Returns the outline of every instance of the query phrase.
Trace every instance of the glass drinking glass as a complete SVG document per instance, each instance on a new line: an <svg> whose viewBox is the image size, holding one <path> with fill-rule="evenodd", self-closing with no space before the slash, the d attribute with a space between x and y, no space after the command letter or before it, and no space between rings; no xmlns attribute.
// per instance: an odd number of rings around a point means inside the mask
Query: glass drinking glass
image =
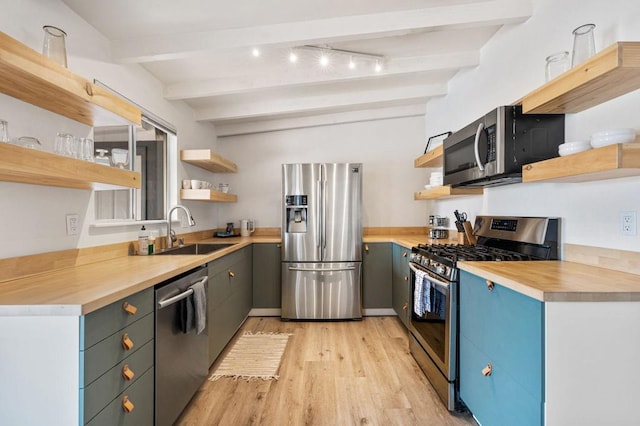
<svg viewBox="0 0 640 426"><path fill-rule="evenodd" d="M79 141L80 159L90 162L94 162L94 154L93 156L94 148L94 143L93 139L87 138L80 138Z"/></svg>
<svg viewBox="0 0 640 426"><path fill-rule="evenodd" d="M569 69L569 52L563 51L551 55L546 58L545 78L547 82L553 79L559 75L563 73Z"/></svg>
<svg viewBox="0 0 640 426"><path fill-rule="evenodd" d="M66 44L66 33L62 30L56 27L47 25L43 27L44 33L45 33L43 47L43 55L51 59L62 66L67 67Z"/></svg>
<svg viewBox="0 0 640 426"><path fill-rule="evenodd" d="M8 123L8 122L4 120L0 120L0 142L9 142Z"/></svg>
<svg viewBox="0 0 640 426"><path fill-rule="evenodd" d="M585 24L573 30L574 39L573 43L573 47L571 65L573 67L583 62L595 54L594 32L595 24Z"/></svg>
<svg viewBox="0 0 640 426"><path fill-rule="evenodd" d="M67 133L59 132L56 136L54 146L54 153L65 156L72 156L72 145L73 135Z"/></svg>

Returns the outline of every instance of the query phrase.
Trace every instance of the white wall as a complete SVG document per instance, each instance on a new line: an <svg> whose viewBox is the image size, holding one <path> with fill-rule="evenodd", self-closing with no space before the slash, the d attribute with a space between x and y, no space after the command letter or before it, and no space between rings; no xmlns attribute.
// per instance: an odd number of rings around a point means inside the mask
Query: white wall
<svg viewBox="0 0 640 426"><path fill-rule="evenodd" d="M317 127L219 138L217 151L238 164L238 173L234 175L217 175L216 177L231 183L231 192L238 194L238 203L218 206L220 225L230 220L236 223L243 218L255 218L257 227L281 227L281 163L327 162L363 162L363 227L393 226L425 226L424 205L413 201L413 190L422 185L423 171L413 168L413 159L425 151L424 117L411 117Z"/></svg>
<svg viewBox="0 0 640 426"><path fill-rule="evenodd" d="M182 102L169 102L162 99L162 85L139 65L118 65L110 62L108 42L102 35L58 0L1 0L0 26L5 33L38 51L42 48L43 35L42 26L46 24L58 26L67 32L68 69L90 80L97 79L124 95L136 103L177 127L179 148L215 147L215 132L212 125L194 122L192 110ZM136 239L139 227L99 228L88 228L93 218L93 198L91 192L87 191L0 182L0 220L4 244L0 245L0 258L81 247L93 246ZM0 95L0 117L8 121L11 138L26 135L38 137L51 152L55 134L60 131L66 131L80 137L91 134L91 128L60 116L4 95ZM192 211L199 226L188 230L210 229L217 225L215 206L209 203L184 202ZM211 175L204 170L178 163L178 178L211 179ZM67 213L78 213L83 224L80 236L67 237L65 217ZM164 231L164 225L156 227Z"/></svg>
<svg viewBox="0 0 640 426"><path fill-rule="evenodd" d="M624 0L601 1L597 0L534 0L534 16L522 24L501 29L481 51L481 65L474 69L461 72L450 82L448 96L427 103L426 136L460 128L498 105L511 103L543 84L545 57L560 50L572 51L572 29L584 23L596 23L595 36L596 50L600 50L617 41L640 41L640 2ZM483 197L469 197L427 203L427 214L447 215L453 220L453 210L466 211L472 218L479 214L556 216L562 218L562 242L569 243L640 251L640 236L621 236L619 215L621 211L640 211L640 178L626 178L614 180L575 184L540 183L534 184L519 184L487 189ZM583 140L598 130L630 127L640 131L640 90L580 113L568 115L566 121L566 141Z"/></svg>

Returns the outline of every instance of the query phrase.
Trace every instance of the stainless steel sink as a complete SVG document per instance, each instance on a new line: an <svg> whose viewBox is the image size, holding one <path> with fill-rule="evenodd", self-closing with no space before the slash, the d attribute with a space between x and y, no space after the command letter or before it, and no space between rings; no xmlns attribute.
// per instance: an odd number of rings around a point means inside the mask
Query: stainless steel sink
<svg viewBox="0 0 640 426"><path fill-rule="evenodd" d="M181 246L167 249L154 253L157 255L202 255L207 254L233 246L236 243L228 243L224 244L220 243L196 243L194 244L188 244Z"/></svg>

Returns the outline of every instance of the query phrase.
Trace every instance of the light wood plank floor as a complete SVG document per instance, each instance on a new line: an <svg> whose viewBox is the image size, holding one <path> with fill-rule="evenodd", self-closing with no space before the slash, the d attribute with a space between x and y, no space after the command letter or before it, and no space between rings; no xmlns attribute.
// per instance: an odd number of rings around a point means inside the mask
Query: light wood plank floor
<svg viewBox="0 0 640 426"><path fill-rule="evenodd" d="M249 317L235 338L246 331L281 332L292 333L281 364L279 381L236 381L224 378L214 382L206 381L197 393L179 420L179 425L328 425L476 425L469 415L453 414L447 411L409 352L407 331L396 317L367 317L363 321L345 322L282 322L279 318ZM233 340L210 369L212 373L233 344Z"/></svg>

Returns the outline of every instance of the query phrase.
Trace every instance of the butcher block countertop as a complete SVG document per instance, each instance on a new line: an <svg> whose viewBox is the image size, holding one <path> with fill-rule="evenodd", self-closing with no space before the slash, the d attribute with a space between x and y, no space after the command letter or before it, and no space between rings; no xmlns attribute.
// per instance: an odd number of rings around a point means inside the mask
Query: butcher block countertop
<svg viewBox="0 0 640 426"><path fill-rule="evenodd" d="M486 261L482 262L458 262L459 268L466 271L541 301L546 302L601 302L640 301L640 275L633 274L574 262L562 261L521 261L493 262Z"/></svg>

